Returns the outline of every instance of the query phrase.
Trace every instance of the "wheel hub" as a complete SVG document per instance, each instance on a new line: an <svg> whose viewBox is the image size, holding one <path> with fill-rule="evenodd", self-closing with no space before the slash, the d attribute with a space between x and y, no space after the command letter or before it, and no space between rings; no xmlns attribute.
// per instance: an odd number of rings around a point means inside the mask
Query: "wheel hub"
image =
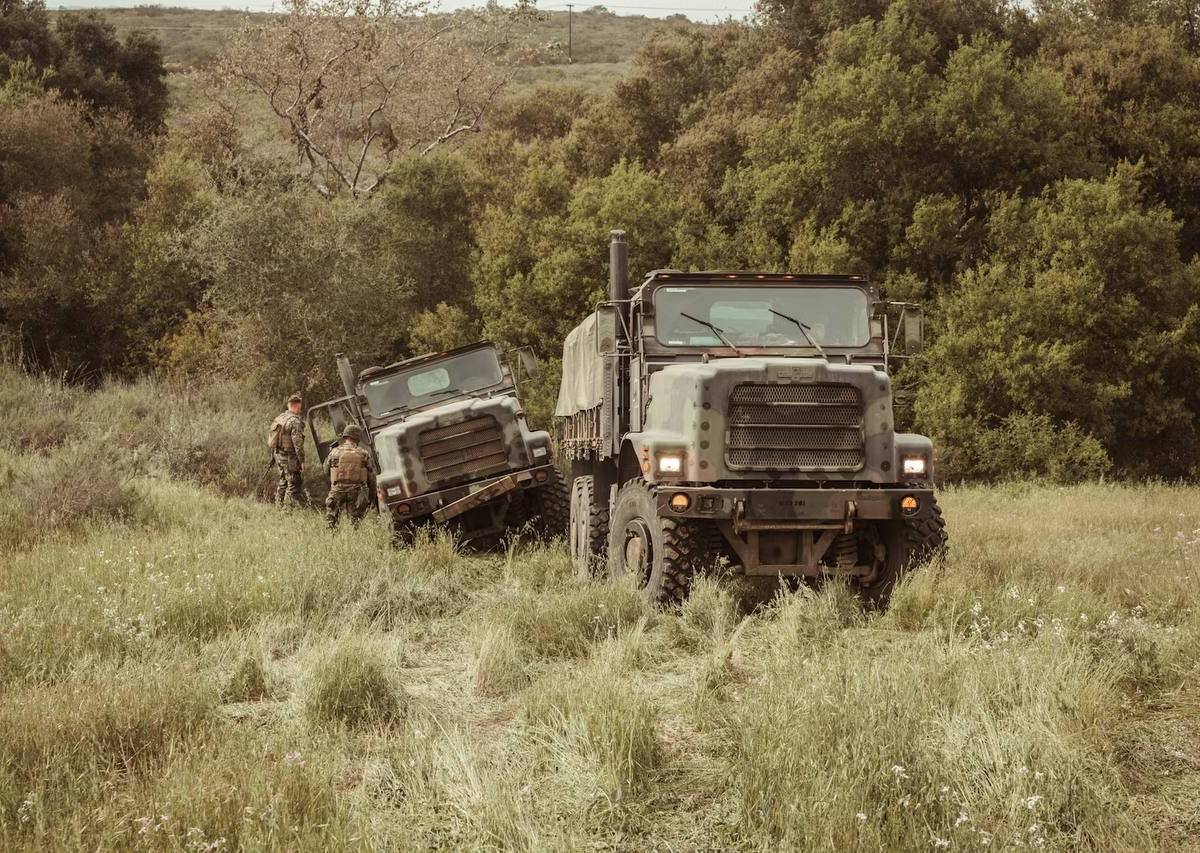
<svg viewBox="0 0 1200 853"><path fill-rule="evenodd" d="M624 550L625 562L627 571L635 573L639 581L639 586L644 586L649 580L654 559L652 534L648 525L642 519L633 519L626 525L624 537L625 541Z"/></svg>

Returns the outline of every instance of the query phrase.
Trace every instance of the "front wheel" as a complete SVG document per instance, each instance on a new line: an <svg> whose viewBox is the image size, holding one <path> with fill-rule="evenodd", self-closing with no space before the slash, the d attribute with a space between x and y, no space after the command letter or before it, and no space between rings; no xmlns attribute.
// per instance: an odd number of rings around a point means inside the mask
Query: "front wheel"
<svg viewBox="0 0 1200 853"><path fill-rule="evenodd" d="M868 582L862 584L860 591L864 600L881 609L887 607L895 587L907 572L944 551L947 543L944 518L938 502L934 498L930 507L916 517L887 523L882 531L886 556L876 576Z"/></svg>
<svg viewBox="0 0 1200 853"><path fill-rule="evenodd" d="M548 483L536 489L535 496L539 516L537 526L539 534L546 538L555 538L567 535L570 524L571 497L562 478L556 474Z"/></svg>
<svg viewBox="0 0 1200 853"><path fill-rule="evenodd" d="M703 532L699 525L686 519L658 516L654 491L642 480L631 480L619 489L610 521L608 551L610 576L617 578L630 574L634 575L645 599L652 603L662 605L680 603L686 598L694 575L698 569L705 550Z"/></svg>

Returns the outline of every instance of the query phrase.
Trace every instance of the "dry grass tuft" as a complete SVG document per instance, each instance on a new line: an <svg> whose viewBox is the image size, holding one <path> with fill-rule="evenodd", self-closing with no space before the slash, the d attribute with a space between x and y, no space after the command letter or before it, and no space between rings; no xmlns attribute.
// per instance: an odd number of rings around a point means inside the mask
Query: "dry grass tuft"
<svg viewBox="0 0 1200 853"><path fill-rule="evenodd" d="M257 656L247 656L241 660L229 678L222 692L222 699L228 703L259 701L269 697L270 693L268 686L266 671Z"/></svg>
<svg viewBox="0 0 1200 853"><path fill-rule="evenodd" d="M332 652L319 658L311 674L304 705L305 718L313 725L343 724L350 727L363 727L389 725L401 719L405 709L405 696L394 683L394 677L386 662L378 652L367 644L356 640L338 642Z"/></svg>

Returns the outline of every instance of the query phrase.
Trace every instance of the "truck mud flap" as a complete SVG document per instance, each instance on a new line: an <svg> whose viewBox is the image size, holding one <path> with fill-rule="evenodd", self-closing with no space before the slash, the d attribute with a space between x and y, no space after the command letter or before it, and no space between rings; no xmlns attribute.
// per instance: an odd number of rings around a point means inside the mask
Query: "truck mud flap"
<svg viewBox="0 0 1200 853"><path fill-rule="evenodd" d="M473 509L484 505L516 489L519 478L515 474L504 477L489 484L483 488L444 506L432 513L432 518L437 522L442 523Z"/></svg>

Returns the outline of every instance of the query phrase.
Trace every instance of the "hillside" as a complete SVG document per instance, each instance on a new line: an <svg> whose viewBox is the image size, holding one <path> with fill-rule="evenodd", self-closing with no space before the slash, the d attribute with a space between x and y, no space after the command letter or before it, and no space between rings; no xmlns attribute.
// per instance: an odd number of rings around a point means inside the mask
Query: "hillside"
<svg viewBox="0 0 1200 853"><path fill-rule="evenodd" d="M647 849L1180 849L1194 842L1200 789L1200 706L1195 690L1200 621L1193 602L1200 519L1197 490L1167 486L953 488L942 494L952 542L949 558L912 576L887 614L866 613L841 587L800 590L748 611L734 582L709 577L680 612L653 612L624 586L575 583L563 547L515 541L504 554L464 554L445 538L394 551L380 526L328 534L315 512L288 513L236 496L256 478L253 400L228 388L115 385L91 394L2 372L0 398L19 421L0 440L0 466L9 482L0 508L0 847L6 850ZM72 512L45 514L68 494Z"/></svg>
<svg viewBox="0 0 1200 853"><path fill-rule="evenodd" d="M705 28L703 24L692 23L680 15L666 20L638 15L619 15L599 7L575 11L570 64L567 60L568 12L561 10L542 10L538 21L524 39L526 44L543 49L537 66L522 73L519 82L560 82L566 80L601 87L622 75L647 37L658 28ZM206 66L216 59L229 38L249 19L269 18L265 13L247 13L233 9L207 10L150 5L133 8L97 9L115 27L120 38L137 29L152 34L161 42L165 61L171 71L180 72Z"/></svg>

